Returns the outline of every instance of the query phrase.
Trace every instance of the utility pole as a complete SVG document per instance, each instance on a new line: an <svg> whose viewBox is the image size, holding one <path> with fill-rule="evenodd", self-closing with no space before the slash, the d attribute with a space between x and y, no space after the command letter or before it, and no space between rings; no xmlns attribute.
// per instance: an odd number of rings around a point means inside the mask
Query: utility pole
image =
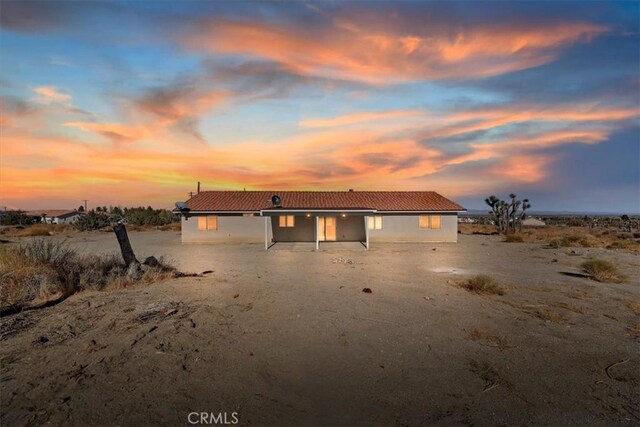
<svg viewBox="0 0 640 427"><path fill-rule="evenodd" d="M87 208L87 204L88 200L84 199L83 200L84 202L85 212L88 212Z"/></svg>

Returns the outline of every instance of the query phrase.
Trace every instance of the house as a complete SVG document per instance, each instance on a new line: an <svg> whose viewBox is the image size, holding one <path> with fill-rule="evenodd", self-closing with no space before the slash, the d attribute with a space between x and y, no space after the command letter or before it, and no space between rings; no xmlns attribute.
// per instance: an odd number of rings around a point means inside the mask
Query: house
<svg viewBox="0 0 640 427"><path fill-rule="evenodd" d="M52 224L60 224L71 223L77 220L81 216L80 212L73 210L35 210L25 212L25 215L32 217L36 217L40 218L40 222Z"/></svg>
<svg viewBox="0 0 640 427"><path fill-rule="evenodd" d="M314 242L317 249L320 242L361 242L366 248L372 242L457 242L457 217L459 212L466 211L463 207L435 192L425 191L350 191L204 191L198 193L184 203L178 203L182 217L182 243L237 242L264 242L266 248L276 242Z"/></svg>

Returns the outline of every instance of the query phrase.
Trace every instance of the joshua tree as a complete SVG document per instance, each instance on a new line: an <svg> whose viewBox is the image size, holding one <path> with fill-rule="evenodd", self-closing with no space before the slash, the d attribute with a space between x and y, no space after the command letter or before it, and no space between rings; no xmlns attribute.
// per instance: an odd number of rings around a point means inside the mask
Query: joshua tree
<svg viewBox="0 0 640 427"><path fill-rule="evenodd" d="M528 199L518 200L516 195L512 193L509 195L510 201L504 201L493 195L485 199L485 203L491 207L490 213L493 215L495 225L498 233L503 234L507 234L521 229L522 221L526 216L526 210L530 208L531 206Z"/></svg>

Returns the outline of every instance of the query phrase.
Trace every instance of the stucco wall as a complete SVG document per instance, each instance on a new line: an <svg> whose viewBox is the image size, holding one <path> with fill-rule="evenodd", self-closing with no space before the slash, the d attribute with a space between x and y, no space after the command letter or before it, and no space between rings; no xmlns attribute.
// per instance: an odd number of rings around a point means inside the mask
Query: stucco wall
<svg viewBox="0 0 640 427"><path fill-rule="evenodd" d="M380 242L457 242L457 214L451 214L441 215L441 229L419 229L419 215L383 215L383 230L369 230L369 238L371 243ZM191 216L188 221L182 218L182 243L233 242L264 243L264 223L266 217L218 216L218 230L214 231L204 230L198 230L198 216ZM315 242L315 217L295 216L295 227L287 228L281 228L278 224L278 216L267 218L268 224L268 242L275 241L285 242L289 241L308 242ZM365 219L361 216L349 216L345 217L337 216L337 241L365 241Z"/></svg>
<svg viewBox="0 0 640 427"><path fill-rule="evenodd" d="M270 217L273 231L274 241L279 242L315 242L315 217L295 216L294 223L294 227L279 227L279 217L277 216Z"/></svg>
<svg viewBox="0 0 640 427"><path fill-rule="evenodd" d="M256 216L252 217L234 216L218 216L218 230L198 230L198 216L192 216L187 220L183 217L181 221L182 233L182 243L189 243L234 242L241 243L260 243L264 242L264 236L265 218ZM270 223L268 229L268 240L271 241L272 236Z"/></svg>
<svg viewBox="0 0 640 427"><path fill-rule="evenodd" d="M337 216L337 224L336 233L337 241L347 241L364 242L366 239L365 224L365 220L363 216L357 216L347 216L345 217Z"/></svg>
<svg viewBox="0 0 640 427"><path fill-rule="evenodd" d="M441 229L420 229L419 224L419 215L383 215L383 230L369 230L369 238L371 243L380 242L457 242L457 214L443 214L441 217Z"/></svg>

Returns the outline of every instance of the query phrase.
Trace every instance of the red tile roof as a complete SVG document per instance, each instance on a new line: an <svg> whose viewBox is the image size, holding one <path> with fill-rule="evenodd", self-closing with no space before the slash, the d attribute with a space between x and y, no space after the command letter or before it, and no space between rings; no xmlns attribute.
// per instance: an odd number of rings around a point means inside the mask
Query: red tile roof
<svg viewBox="0 0 640 427"><path fill-rule="evenodd" d="M282 209L329 209L333 210L348 209L368 209L382 211L465 211L463 207L435 192L427 191L203 191L194 196L186 202L188 208L192 211L256 211L274 208L271 202L272 195L277 195L282 199Z"/></svg>

